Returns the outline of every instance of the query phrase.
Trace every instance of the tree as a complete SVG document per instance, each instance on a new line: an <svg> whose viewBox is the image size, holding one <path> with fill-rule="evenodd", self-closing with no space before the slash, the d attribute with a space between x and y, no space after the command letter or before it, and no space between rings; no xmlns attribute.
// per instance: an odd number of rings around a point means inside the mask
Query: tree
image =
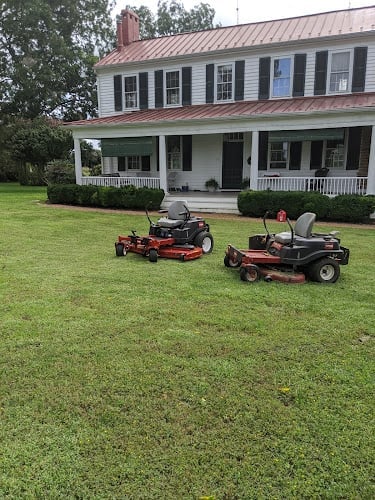
<svg viewBox="0 0 375 500"><path fill-rule="evenodd" d="M127 6L139 16L140 20L140 35L142 39L193 31L209 29L220 26L220 24L214 25L215 10L206 3L201 3L190 10L186 10L183 4L175 0L167 1L159 0L156 17L149 8L143 5L139 7L135 7Z"/></svg>
<svg viewBox="0 0 375 500"><path fill-rule="evenodd" d="M63 2L55 0L0 0L0 122L5 121L11 117L20 117L32 119L38 116L54 116L69 120L96 116L97 101L93 65L103 53L114 46L114 28L110 13L113 0L67 0Z"/></svg>
<svg viewBox="0 0 375 500"><path fill-rule="evenodd" d="M44 118L39 118L32 121L19 121L12 126L13 134L9 139L8 147L12 160L19 165L19 179L22 184L33 184L40 185L45 183L44 175L46 166L50 161L58 159L68 159L72 150L73 146L72 134L68 129L61 127L59 122Z"/></svg>

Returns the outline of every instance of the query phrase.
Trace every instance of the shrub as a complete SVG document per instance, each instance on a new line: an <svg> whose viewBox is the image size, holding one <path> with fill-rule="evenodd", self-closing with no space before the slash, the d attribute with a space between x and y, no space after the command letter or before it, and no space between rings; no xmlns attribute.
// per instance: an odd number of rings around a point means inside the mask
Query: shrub
<svg viewBox="0 0 375 500"><path fill-rule="evenodd" d="M84 186L55 184L47 187L47 192L48 198L51 203L56 203L109 208L132 209L159 209L164 196L164 191L160 189L142 188L137 188L131 185L119 188L111 187L99 187L90 185Z"/></svg>
<svg viewBox="0 0 375 500"><path fill-rule="evenodd" d="M47 184L75 184L75 170L74 166L70 161L66 160L53 160L47 164L45 175Z"/></svg>
<svg viewBox="0 0 375 500"><path fill-rule="evenodd" d="M340 195L331 199L330 208L328 218L331 220L349 222L365 222L373 212L375 208L374 197L372 196L350 195Z"/></svg>
<svg viewBox="0 0 375 500"><path fill-rule="evenodd" d="M238 194L238 209L244 215L254 217L262 217L266 211L276 214L279 209L284 209L290 218L295 219L305 212L315 212L318 220L322 220L326 219L338 221L357 222L364 222L375 209L375 197L371 196L349 195L340 195L333 198L314 192L291 192L281 191L277 192L269 191L245 191Z"/></svg>

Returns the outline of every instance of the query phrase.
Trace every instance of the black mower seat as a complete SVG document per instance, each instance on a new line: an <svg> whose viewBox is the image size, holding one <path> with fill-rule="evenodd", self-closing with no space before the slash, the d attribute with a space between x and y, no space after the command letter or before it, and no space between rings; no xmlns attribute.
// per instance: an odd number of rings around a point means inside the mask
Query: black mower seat
<svg viewBox="0 0 375 500"><path fill-rule="evenodd" d="M168 217L163 217L158 220L158 226L166 228L177 228L181 226L186 220L189 216L189 213L187 209L187 202L182 200L174 201L170 206L168 210Z"/></svg>
<svg viewBox="0 0 375 500"><path fill-rule="evenodd" d="M316 214L314 213L306 212L299 217L295 223L294 232L295 235L304 238L311 238L312 234L312 228L314 223L316 219ZM291 243L292 237L291 232L282 232L275 235L275 241L283 245Z"/></svg>

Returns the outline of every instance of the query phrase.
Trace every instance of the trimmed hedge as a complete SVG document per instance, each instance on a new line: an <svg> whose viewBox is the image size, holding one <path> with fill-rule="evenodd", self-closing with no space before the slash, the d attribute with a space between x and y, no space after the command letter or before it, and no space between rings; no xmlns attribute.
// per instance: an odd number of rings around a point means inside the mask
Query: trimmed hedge
<svg viewBox="0 0 375 500"><path fill-rule="evenodd" d="M64 204L107 208L130 209L145 209L146 207L152 210L158 210L164 197L164 191L160 189L153 189L144 187L138 188L132 185L118 188L112 187L101 187L90 185L85 186L73 184L61 185L63 184L55 184L47 187L47 195L50 203L57 204Z"/></svg>
<svg viewBox="0 0 375 500"><path fill-rule="evenodd" d="M267 210L275 214L281 209L285 210L291 219L297 219L303 212L315 212L318 220L327 220L351 222L366 222L375 209L375 197L371 196L351 195L340 195L332 198L315 192L293 192L281 191L277 192L269 191L242 191L238 197L238 209L242 215L253 217L262 217Z"/></svg>

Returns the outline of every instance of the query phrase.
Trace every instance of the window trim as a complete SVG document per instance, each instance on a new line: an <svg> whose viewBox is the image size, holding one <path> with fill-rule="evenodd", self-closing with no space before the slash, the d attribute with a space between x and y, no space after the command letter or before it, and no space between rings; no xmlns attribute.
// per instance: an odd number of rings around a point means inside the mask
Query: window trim
<svg viewBox="0 0 375 500"><path fill-rule="evenodd" d="M137 74L125 74L127 75L123 75L123 83L124 87L123 94L123 101L124 105L123 109L126 110L139 110L139 75ZM135 94L136 92L136 106L134 106L130 107L126 105L126 84L125 82L126 78L135 78L136 89Z"/></svg>
<svg viewBox="0 0 375 500"><path fill-rule="evenodd" d="M327 73L326 86L326 94L334 95L337 94L344 94L351 93L352 82L353 74L353 66L354 48L346 48L348 49L333 50L328 53ZM334 55L339 54L343 54L345 53L349 53L348 72L348 80L347 89L342 91L338 90L331 90L330 88L332 67L332 60Z"/></svg>
<svg viewBox="0 0 375 500"><path fill-rule="evenodd" d="M235 62L223 62L221 63L216 63L215 65L214 78L214 90L215 102L217 103L221 103L234 102L235 88ZM223 67L224 66L231 66L231 76L232 74L231 83L232 86L231 91L231 97L228 99L218 99L218 84L219 86L218 77L218 71L219 67Z"/></svg>
<svg viewBox="0 0 375 500"><path fill-rule="evenodd" d="M163 87L164 99L165 107L177 107L182 105L182 72L181 68L171 68L173 69L164 70L163 81ZM178 81L179 85L180 86L171 88L172 89L177 89L178 87L178 103L172 103L168 104L167 95L167 91L170 89L167 89L167 74L170 73L178 73L179 83Z"/></svg>
<svg viewBox="0 0 375 500"><path fill-rule="evenodd" d="M270 80L270 94L272 99L282 99L288 97L292 97L293 89L294 66L294 57L291 55L287 55L283 56L271 57ZM290 63L289 84L289 89L288 93L281 96L274 95L274 64L276 60L280 60L283 59L289 59Z"/></svg>
<svg viewBox="0 0 375 500"><path fill-rule="evenodd" d="M287 158L285 163L286 163L285 167L281 167L277 166L271 167L271 163L275 163L276 162L271 162L271 150L272 144L276 144L278 143L273 143L269 141L268 143L267 160L267 171L274 172L272 171L280 169L283 171L289 171L290 155L290 146L291 142L289 141L282 141L282 143L286 142L288 146L287 147Z"/></svg>
<svg viewBox="0 0 375 500"><path fill-rule="evenodd" d="M343 165L338 167L330 166L326 166L326 160L327 144L327 140L326 138L323 142L322 155L322 164L323 168L329 168L329 169L334 171L341 170L346 170L347 161L348 145L348 129L345 129L343 143Z"/></svg>
<svg viewBox="0 0 375 500"><path fill-rule="evenodd" d="M183 140L181 135L172 135L166 137L166 155L167 171L169 172L174 171L178 172L183 170ZM170 153L168 149L168 142L171 137L178 137L179 139L179 145L180 151L178 152L179 156L179 168L170 168L169 165L169 155L173 153L172 152Z"/></svg>

